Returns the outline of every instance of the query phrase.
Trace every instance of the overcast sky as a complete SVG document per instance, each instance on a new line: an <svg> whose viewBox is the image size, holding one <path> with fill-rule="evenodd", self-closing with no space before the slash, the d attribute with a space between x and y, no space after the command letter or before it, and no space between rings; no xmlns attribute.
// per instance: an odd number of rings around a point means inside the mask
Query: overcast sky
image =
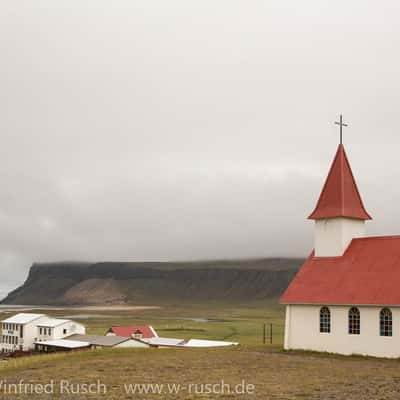
<svg viewBox="0 0 400 400"><path fill-rule="evenodd" d="M88 0L0 0L0 263L2 282L11 285L23 282L31 262L63 260L173 260L281 256L306 256L312 247L312 223L305 218L312 211L338 144L339 132L333 123L341 112L349 126L344 133L344 141L364 202L374 221L368 223L368 233L400 233L400 179L399 156L400 134L400 3L396 1L324 1L146 0L140 1Z"/></svg>

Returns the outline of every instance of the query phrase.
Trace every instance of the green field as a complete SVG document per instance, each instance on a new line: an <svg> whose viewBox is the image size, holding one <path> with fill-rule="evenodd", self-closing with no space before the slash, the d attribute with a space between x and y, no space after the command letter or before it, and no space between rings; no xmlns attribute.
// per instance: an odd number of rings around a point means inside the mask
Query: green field
<svg viewBox="0 0 400 400"><path fill-rule="evenodd" d="M264 303L238 304L228 306L220 303L215 303L184 305L173 304L160 309L148 310L133 313L119 311L115 317L109 312L98 313L98 317L79 320L87 326L88 333L99 334L104 334L106 329L111 325L148 324L153 326L161 337L192 338L237 341L242 344L251 345L263 344L263 323L267 324L267 335L269 331L269 327L272 322L273 344L283 344L283 327L284 309L275 303L269 302ZM73 312L66 313L58 311L53 314L60 316L64 315L73 316ZM196 320L209 320L209 322L200 321Z"/></svg>
<svg viewBox="0 0 400 400"><path fill-rule="evenodd" d="M400 395L400 364L398 360L387 360L358 357L345 357L323 354L296 352L286 352L282 351L283 327L283 309L274 302L260 302L247 304L225 304L215 303L184 305L172 304L159 309L130 312L124 311L90 313L96 316L80 320L87 325L88 333L103 334L108 327L119 324L152 324L161 336L181 338L203 338L241 342L240 347L221 349L122 349L87 351L64 354L52 354L25 357L0 363L1 379L8 384L20 382L49 384L53 380L52 394L4 394L0 388L1 398L74 399L94 398L116 399L324 399L398 399ZM99 387L100 392L92 395L83 393L84 387L80 387L81 394L72 394L72 390L78 390L76 384L94 384L98 381L106 386L106 394ZM263 323L273 323L273 344L262 345ZM47 312L55 316L70 316L89 313L77 309ZM59 387L61 380L69 380L63 387ZM126 393L132 389L136 393ZM203 319L209 322L192 320ZM154 386L142 386L150 383Z"/></svg>

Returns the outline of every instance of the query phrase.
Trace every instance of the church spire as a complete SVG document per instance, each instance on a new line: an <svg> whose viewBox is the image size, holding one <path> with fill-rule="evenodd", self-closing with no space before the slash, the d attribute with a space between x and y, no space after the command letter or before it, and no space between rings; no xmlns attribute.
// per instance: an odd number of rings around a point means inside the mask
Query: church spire
<svg viewBox="0 0 400 400"><path fill-rule="evenodd" d="M340 143L337 150L335 157L314 211L307 217L314 220L343 217L361 220L368 220L372 219L365 209L359 192L343 145L344 144Z"/></svg>

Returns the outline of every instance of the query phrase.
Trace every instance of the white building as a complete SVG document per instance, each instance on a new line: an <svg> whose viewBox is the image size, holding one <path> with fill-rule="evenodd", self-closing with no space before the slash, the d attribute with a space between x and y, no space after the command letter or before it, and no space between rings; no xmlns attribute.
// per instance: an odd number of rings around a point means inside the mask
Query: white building
<svg viewBox="0 0 400 400"><path fill-rule="evenodd" d="M41 341L56 340L64 338L73 334L85 334L85 326L81 324L71 320L65 319L47 318L43 320L40 320L37 324L38 329L37 334L37 341Z"/></svg>
<svg viewBox="0 0 400 400"><path fill-rule="evenodd" d="M47 318L42 314L21 313L13 316L2 321L1 350L7 352L19 350L26 351L32 348L34 342L37 337L37 323L41 320Z"/></svg>
<svg viewBox="0 0 400 400"><path fill-rule="evenodd" d="M44 314L24 313L20 313L1 321L2 327L0 346L0 350L4 352L21 351L28 351L34 349L34 343L38 341L61 339L75 333L85 333L85 328L82 324L69 320L50 318Z"/></svg>
<svg viewBox="0 0 400 400"><path fill-rule="evenodd" d="M281 298L281 303L286 304L285 334L284 349L298 349L347 354L358 354L385 357L400 357L400 236L364 237L365 221L371 219L363 204L343 146L340 144L316 207L309 219L315 220L314 249Z"/></svg>

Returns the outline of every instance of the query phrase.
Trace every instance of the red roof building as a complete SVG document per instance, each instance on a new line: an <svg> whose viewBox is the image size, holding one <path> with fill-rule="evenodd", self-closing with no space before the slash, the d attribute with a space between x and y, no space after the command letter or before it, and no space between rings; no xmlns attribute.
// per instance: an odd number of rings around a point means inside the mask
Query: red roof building
<svg viewBox="0 0 400 400"><path fill-rule="evenodd" d="M314 249L285 291L280 300L286 307L284 348L289 349L298 349L347 354L358 354L382 357L400 357L400 236L365 237L365 221L371 219L362 202L344 147L340 143L315 209L308 218L314 220Z"/></svg>
<svg viewBox="0 0 400 400"><path fill-rule="evenodd" d="M106 335L113 335L125 337L137 337L147 339L155 337L158 337L158 335L152 326L113 326L107 331Z"/></svg>

